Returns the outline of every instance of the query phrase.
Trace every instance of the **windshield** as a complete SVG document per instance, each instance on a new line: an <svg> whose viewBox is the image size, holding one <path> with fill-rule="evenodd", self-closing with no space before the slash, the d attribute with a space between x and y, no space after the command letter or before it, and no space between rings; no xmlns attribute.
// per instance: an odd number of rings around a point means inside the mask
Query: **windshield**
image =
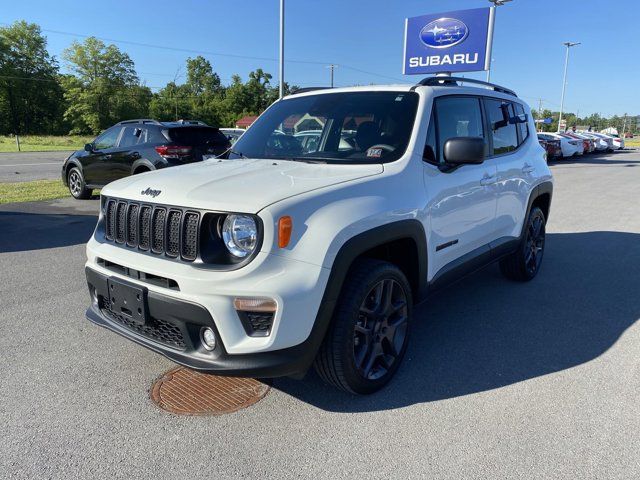
<svg viewBox="0 0 640 480"><path fill-rule="evenodd" d="M382 163L396 160L402 156L406 150L415 120L419 96L414 92L343 92L288 98L278 102L268 109L234 145L230 158L245 157L335 163Z"/></svg>

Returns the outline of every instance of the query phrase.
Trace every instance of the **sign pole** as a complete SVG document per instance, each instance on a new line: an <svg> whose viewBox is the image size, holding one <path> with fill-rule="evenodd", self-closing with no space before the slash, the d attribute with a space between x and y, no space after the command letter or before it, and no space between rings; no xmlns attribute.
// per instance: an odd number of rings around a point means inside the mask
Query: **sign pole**
<svg viewBox="0 0 640 480"><path fill-rule="evenodd" d="M284 95L284 15L284 0L280 0L280 32L279 39L280 37L279 50L279 98L282 99Z"/></svg>
<svg viewBox="0 0 640 480"><path fill-rule="evenodd" d="M496 8L495 6L490 7L487 45L486 50L485 64L485 68L487 71L487 76L486 81L490 83L491 67L491 62L492 48L494 32Z"/></svg>

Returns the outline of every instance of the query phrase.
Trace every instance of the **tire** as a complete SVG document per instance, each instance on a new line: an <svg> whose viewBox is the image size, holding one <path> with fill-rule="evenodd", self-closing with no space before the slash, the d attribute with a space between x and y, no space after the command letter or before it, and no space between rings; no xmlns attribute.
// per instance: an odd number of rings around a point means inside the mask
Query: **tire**
<svg viewBox="0 0 640 480"><path fill-rule="evenodd" d="M507 278L511 280L524 282L532 280L537 274L541 266L542 259L544 254L545 238L545 227L546 221L543 213L541 209L537 207L533 207L528 216L522 241L516 252L507 256L500 260L500 268L503 275Z"/></svg>
<svg viewBox="0 0 640 480"><path fill-rule="evenodd" d="M400 269L391 263L372 259L360 259L355 262L346 278L331 324L314 363L316 371L326 383L348 392L358 394L370 394L384 387L391 379L401 363L407 348L412 314L412 296L409 283Z"/></svg>
<svg viewBox="0 0 640 480"><path fill-rule="evenodd" d="M92 195L92 189L87 188L82 174L79 168L73 167L69 172L67 177L68 185L69 190L72 196L76 199L89 199Z"/></svg>

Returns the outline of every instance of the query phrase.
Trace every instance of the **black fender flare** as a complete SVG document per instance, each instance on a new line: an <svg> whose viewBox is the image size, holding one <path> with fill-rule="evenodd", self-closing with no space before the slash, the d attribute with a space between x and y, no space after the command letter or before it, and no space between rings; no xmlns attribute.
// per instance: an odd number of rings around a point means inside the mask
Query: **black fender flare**
<svg viewBox="0 0 640 480"><path fill-rule="evenodd" d="M300 370L305 373L313 362L329 327L345 280L353 262L364 253L374 248L396 240L409 239L413 240L416 244L418 268L418 291L414 302L425 295L427 288L427 264L428 258L426 236L422 223L416 219L407 219L379 226L356 235L345 242L339 250L333 262L325 290L309 337L301 344L294 348L304 353L304 358L300 363L305 367Z"/></svg>
<svg viewBox="0 0 640 480"><path fill-rule="evenodd" d="M156 166L150 161L144 158L142 158L137 160L132 164L131 171L131 175L133 175L137 168L143 166L147 168L151 171L156 170Z"/></svg>
<svg viewBox="0 0 640 480"><path fill-rule="evenodd" d="M82 164L77 158L69 158L65 163L63 169L64 173L63 178L63 184L68 187L68 177L70 169L75 167L78 168L83 176L84 178L84 174Z"/></svg>
<svg viewBox="0 0 640 480"><path fill-rule="evenodd" d="M525 215L526 215L525 220L521 231L520 238L522 238L526 224L526 220L531 209L533 204L537 198L544 194L548 194L551 202L553 195L553 183L550 181L546 181L534 186L530 194ZM548 221L548 214L545 220Z"/></svg>

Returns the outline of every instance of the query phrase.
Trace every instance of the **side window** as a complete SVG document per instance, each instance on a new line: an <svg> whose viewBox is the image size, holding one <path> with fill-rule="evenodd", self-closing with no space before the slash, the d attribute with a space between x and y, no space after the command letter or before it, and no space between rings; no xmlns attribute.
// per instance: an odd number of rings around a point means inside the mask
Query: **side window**
<svg viewBox="0 0 640 480"><path fill-rule="evenodd" d="M120 147L129 147L142 144L146 142L146 129L138 127L133 126L129 126L124 128L119 144Z"/></svg>
<svg viewBox="0 0 640 480"><path fill-rule="evenodd" d="M437 157L439 162L444 162L443 155L444 143L449 139L455 137L477 137L484 138L484 133L482 115L479 98L470 97L441 97L436 100L437 136Z"/></svg>
<svg viewBox="0 0 640 480"><path fill-rule="evenodd" d="M94 143L94 148L97 150L102 150L112 148L116 145L121 128L122 127L113 127L107 130L102 134L95 139Z"/></svg>
<svg viewBox="0 0 640 480"><path fill-rule="evenodd" d="M524 143L527 138L528 138L529 134L529 127L528 122L520 122L517 124L520 132L520 143ZM522 105L516 103L515 108L516 116L518 116L520 120L524 119L525 112Z"/></svg>
<svg viewBox="0 0 640 480"><path fill-rule="evenodd" d="M516 124L509 121L514 115L513 108L510 103L495 99L486 99L485 103L489 120L493 141L493 154L496 155L507 153L516 149L518 145Z"/></svg>

